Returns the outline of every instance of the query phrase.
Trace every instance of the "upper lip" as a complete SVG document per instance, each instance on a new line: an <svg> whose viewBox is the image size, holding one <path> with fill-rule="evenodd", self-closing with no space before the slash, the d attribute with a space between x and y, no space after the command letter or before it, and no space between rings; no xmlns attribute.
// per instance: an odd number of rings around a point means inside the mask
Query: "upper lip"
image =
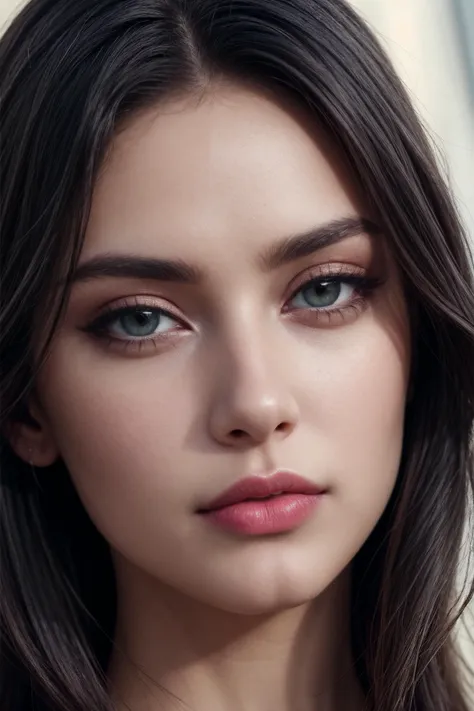
<svg viewBox="0 0 474 711"><path fill-rule="evenodd" d="M201 511L207 511L217 509L244 501L248 499L261 498L275 494L282 493L321 494L326 490L310 481L296 474L286 471L279 471L269 476L256 475L247 477L238 481L204 507Z"/></svg>

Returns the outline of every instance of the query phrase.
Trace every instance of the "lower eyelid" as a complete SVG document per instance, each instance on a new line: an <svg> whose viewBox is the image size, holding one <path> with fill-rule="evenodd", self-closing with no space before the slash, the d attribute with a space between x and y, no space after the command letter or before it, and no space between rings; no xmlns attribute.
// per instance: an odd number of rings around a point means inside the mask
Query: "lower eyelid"
<svg viewBox="0 0 474 711"><path fill-rule="evenodd" d="M337 325L345 321L351 321L351 319L356 318L366 310L369 306L369 297L359 296L350 302L340 307L326 308L313 308L309 307L305 309L291 309L284 314L285 317L313 328L317 324L321 327Z"/></svg>
<svg viewBox="0 0 474 711"><path fill-rule="evenodd" d="M157 352L162 348L169 347L175 340L179 336L185 335L186 331L178 328L177 330L172 330L155 335L133 338L121 338L111 335L107 332L100 334L91 334L105 350L117 350L121 352L128 352L129 351L135 355L146 354L154 351Z"/></svg>

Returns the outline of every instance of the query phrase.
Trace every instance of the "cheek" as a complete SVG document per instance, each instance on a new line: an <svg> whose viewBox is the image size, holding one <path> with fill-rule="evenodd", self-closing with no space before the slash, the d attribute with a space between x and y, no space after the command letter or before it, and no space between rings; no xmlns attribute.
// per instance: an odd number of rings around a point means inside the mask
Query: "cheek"
<svg viewBox="0 0 474 711"><path fill-rule="evenodd" d="M194 384L184 371L177 374L169 367L161 370L155 358L129 360L106 357L93 359L85 365L82 355L62 347L53 353L42 376L45 405L58 447L83 502L92 518L99 525L105 515L107 532L115 530L117 520L123 526L125 512L135 506L133 517L136 522L141 520L140 507L147 508L152 500L158 509L164 500L169 508L186 485L186 474L193 476L180 460L186 449L186 436L190 429L197 395L194 391ZM180 479L172 474L180 471Z"/></svg>
<svg viewBox="0 0 474 711"><path fill-rule="evenodd" d="M361 337L360 341L349 344L332 356L325 373L315 385L314 397L319 399L323 421L321 427L332 431L341 445L350 442L354 442L354 447L350 449L352 455L367 447L376 448L384 439L384 445L393 438L397 442L403 420L407 381L405 362L383 331L374 332Z"/></svg>
<svg viewBox="0 0 474 711"><path fill-rule="evenodd" d="M314 455L322 468L326 467L328 481L332 482L348 517L361 526L367 526L367 534L385 507L394 486L399 468L403 439L405 409L410 357L408 339L394 338L389 331L380 327L372 320L367 320L366 324L354 330L350 338L348 333L338 342L334 341L332 347L318 363L319 372L307 380L304 395L305 420L309 429L308 436L315 437Z"/></svg>

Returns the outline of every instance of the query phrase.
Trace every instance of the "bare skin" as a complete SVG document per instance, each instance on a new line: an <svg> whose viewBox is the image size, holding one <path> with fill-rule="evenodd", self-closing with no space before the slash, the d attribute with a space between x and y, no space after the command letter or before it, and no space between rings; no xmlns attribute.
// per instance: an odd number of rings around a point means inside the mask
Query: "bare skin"
<svg viewBox="0 0 474 711"><path fill-rule="evenodd" d="M371 218L329 140L290 109L248 89L222 85L198 103L188 98L142 113L117 135L98 183L80 265L107 254L184 261L199 273L195 284L146 277L106 276L78 280L30 406L41 428L20 427L13 440L17 453L28 460L32 448L36 466L45 466L62 456L89 515L111 546L116 573L119 607L115 650L109 672L110 688L118 710L163 711L179 708L212 711L362 711L363 697L351 660L349 599L351 562L383 513L395 483L399 467L410 360L408 319L398 275L382 235L355 221ZM265 475L277 469L288 469L328 489L316 511L300 526L284 534L266 536L232 535L212 525L196 511L242 476ZM346 218L353 221L347 235L278 264L268 257L284 239ZM100 335L84 330L106 309L126 306L161 314L148 334L145 321L115 318ZM316 293L307 283L325 277L340 280ZM370 289L350 279L372 279ZM181 707L160 685L187 705ZM332 292L335 303L321 305Z"/></svg>

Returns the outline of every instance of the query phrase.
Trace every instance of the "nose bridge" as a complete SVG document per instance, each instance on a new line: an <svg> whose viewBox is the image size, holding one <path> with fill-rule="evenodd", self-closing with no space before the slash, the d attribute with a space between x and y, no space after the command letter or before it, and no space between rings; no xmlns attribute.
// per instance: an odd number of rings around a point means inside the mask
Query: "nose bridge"
<svg viewBox="0 0 474 711"><path fill-rule="evenodd" d="M268 406L275 398L277 392L283 384L278 378L276 364L270 354L269 343L260 336L256 338L255 333L251 339L244 338L228 355L227 364L229 375L227 381L229 389L228 397L243 405L253 402Z"/></svg>
<svg viewBox="0 0 474 711"><path fill-rule="evenodd" d="M220 352L216 373L215 386L211 417L211 426L214 436L227 443L243 436L247 439L262 441L276 432L289 432L293 427L297 418L297 407L292 395L289 380L285 375L284 363L279 356L275 335L253 319L247 319L239 333L228 334Z"/></svg>

